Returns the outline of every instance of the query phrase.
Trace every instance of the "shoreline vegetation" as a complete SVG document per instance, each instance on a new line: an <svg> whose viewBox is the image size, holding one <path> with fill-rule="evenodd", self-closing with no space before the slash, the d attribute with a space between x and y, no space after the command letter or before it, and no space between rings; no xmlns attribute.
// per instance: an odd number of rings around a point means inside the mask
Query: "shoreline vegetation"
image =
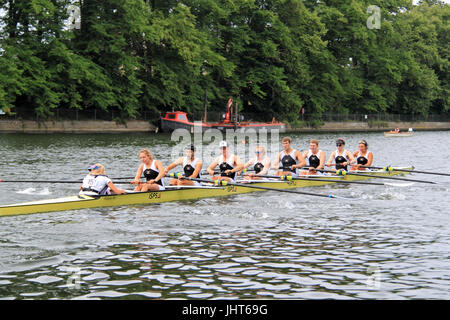
<svg viewBox="0 0 450 320"><path fill-rule="evenodd" d="M98 116L115 114L113 121L124 124L130 119L145 120L155 124L161 114L175 109L191 114L202 113L206 106L209 113L224 112L226 102L231 95L238 112L258 115L255 122L273 118L300 128L310 125L319 128L326 114L344 115L385 113L402 115L450 117L449 53L450 37L449 27L450 5L438 0L420 0L416 6L409 0L368 1L262 0L205 1L189 0L82 0L17 0L0 2L0 112L24 118L30 116L44 122L68 111L93 112ZM384 120L371 120L371 128L383 125Z"/></svg>

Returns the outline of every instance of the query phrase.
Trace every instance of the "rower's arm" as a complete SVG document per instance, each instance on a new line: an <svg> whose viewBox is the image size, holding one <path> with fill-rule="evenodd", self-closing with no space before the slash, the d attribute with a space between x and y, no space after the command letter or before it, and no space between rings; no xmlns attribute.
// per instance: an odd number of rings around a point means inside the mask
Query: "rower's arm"
<svg viewBox="0 0 450 320"><path fill-rule="evenodd" d="M320 157L320 163L318 167L315 169L324 169L325 164L326 156L324 151L322 151Z"/></svg>
<svg viewBox="0 0 450 320"><path fill-rule="evenodd" d="M139 182L140 180L140 178L142 174L143 168L143 164L141 164L138 169L134 180L135 182Z"/></svg>
<svg viewBox="0 0 450 320"><path fill-rule="evenodd" d="M170 164L170 165L166 167L165 171L165 175L167 175L168 172L179 165L182 164L183 158L179 158L174 162Z"/></svg>
<svg viewBox="0 0 450 320"><path fill-rule="evenodd" d="M251 159L244 165L243 169L244 167L244 169L249 167L253 164L253 160L252 162L253 159Z"/></svg>
<svg viewBox="0 0 450 320"><path fill-rule="evenodd" d="M347 155L350 161L349 165L350 164L352 165L356 163L356 159L355 158L351 152L347 152Z"/></svg>
<svg viewBox="0 0 450 320"><path fill-rule="evenodd" d="M243 170L244 166L242 162L237 155L235 155L235 159L234 160L235 164L235 168L232 169L231 172L237 172Z"/></svg>
<svg viewBox="0 0 450 320"><path fill-rule="evenodd" d="M193 178L197 178L202 168L202 161L199 160L196 165L195 169L193 173L190 177Z"/></svg>
<svg viewBox="0 0 450 320"><path fill-rule="evenodd" d="M265 163L264 161L264 166L262 170L257 174L255 175L267 175L270 168L271 163L270 159L266 159Z"/></svg>
<svg viewBox="0 0 450 320"><path fill-rule="evenodd" d="M275 169L279 170L277 169L279 169L278 165L279 167L280 157L280 153L279 153L276 159L273 164L272 168Z"/></svg>
<svg viewBox="0 0 450 320"><path fill-rule="evenodd" d="M373 154L374 153L370 152L368 154L368 161L366 165L367 166L371 166L373 162Z"/></svg>
<svg viewBox="0 0 450 320"><path fill-rule="evenodd" d="M218 158L216 158L216 160L207 168L207 172L212 176L214 176L214 170L218 164Z"/></svg>
<svg viewBox="0 0 450 320"><path fill-rule="evenodd" d="M335 152L332 152L332 153L329 158L326 164L326 166L332 166L333 164L333 163L335 156Z"/></svg>
<svg viewBox="0 0 450 320"><path fill-rule="evenodd" d="M163 166L161 161L160 160L156 160L156 167L158 168L159 172L158 176L154 179L155 183L161 180L165 175L165 171L164 166Z"/></svg>
<svg viewBox="0 0 450 320"><path fill-rule="evenodd" d="M306 162L304 156L300 153L301 152L297 150L297 152L296 157L299 162L297 165L294 166L297 168L301 168L306 166Z"/></svg>
<svg viewBox="0 0 450 320"><path fill-rule="evenodd" d="M122 189L117 188L113 183L111 180L108 184L108 187L116 194L125 194L125 191Z"/></svg>

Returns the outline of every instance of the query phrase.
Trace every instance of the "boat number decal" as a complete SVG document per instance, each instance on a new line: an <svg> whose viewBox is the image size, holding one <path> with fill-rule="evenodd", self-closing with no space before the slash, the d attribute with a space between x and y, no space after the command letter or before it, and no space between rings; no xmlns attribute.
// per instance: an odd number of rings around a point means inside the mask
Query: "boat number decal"
<svg viewBox="0 0 450 320"><path fill-rule="evenodd" d="M233 186L228 186L227 188L226 186L226 191L229 192L235 192L237 191L237 187Z"/></svg>
<svg viewBox="0 0 450 320"><path fill-rule="evenodd" d="M161 193L159 192L152 192L150 193L149 194L149 199L154 199L161 198Z"/></svg>

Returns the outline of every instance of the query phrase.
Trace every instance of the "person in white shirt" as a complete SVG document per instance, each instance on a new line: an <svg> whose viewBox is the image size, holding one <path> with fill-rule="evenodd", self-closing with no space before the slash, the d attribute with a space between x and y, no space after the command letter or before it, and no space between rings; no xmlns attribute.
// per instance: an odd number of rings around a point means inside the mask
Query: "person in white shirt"
<svg viewBox="0 0 450 320"><path fill-rule="evenodd" d="M97 196L102 195L107 195L112 193L117 194L125 194L125 191L116 187L111 180L111 179L106 176L104 166L98 163L94 165L88 167L89 173L83 180L80 190L79 195Z"/></svg>

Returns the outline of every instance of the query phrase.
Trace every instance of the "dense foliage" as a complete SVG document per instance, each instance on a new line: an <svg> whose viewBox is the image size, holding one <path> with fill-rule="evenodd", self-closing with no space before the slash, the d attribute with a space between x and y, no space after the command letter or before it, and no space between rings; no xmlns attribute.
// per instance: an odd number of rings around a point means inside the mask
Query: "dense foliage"
<svg viewBox="0 0 450 320"><path fill-rule="evenodd" d="M0 0L0 108L15 110L29 110L41 117L52 115L57 108L65 109L118 111L124 116L138 117L144 110L153 112L155 119L165 110L202 111L206 94L209 110L222 110L229 96L233 96L243 112L266 113L291 122L298 119L303 107L312 118L320 118L321 113L374 113L381 112L411 114L450 113L449 60L449 24L450 6L438 0L422 1L414 7L411 0L129 0ZM373 6L377 6L380 18L378 22Z"/></svg>

